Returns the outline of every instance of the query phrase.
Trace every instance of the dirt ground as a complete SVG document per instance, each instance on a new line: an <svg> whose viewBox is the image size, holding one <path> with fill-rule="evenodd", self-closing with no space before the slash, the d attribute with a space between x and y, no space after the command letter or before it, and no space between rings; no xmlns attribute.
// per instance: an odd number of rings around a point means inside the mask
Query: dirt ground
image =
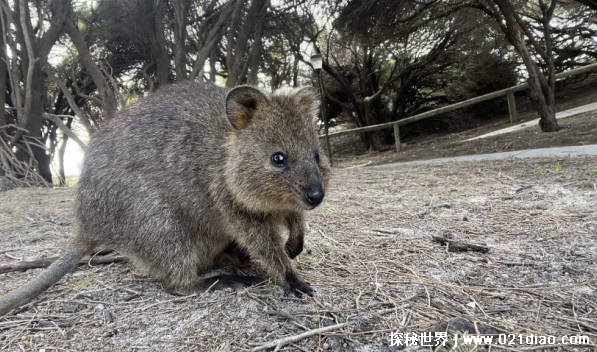
<svg viewBox="0 0 597 352"><path fill-rule="evenodd" d="M340 323L348 323L327 332L296 340L280 349L292 351L366 351L431 350L427 347L391 346L390 333L434 333L445 330L449 322L449 343L436 351L476 350L470 346L453 350L455 333L553 335L557 339L555 345L520 344L516 338L510 345L496 343L490 350L595 350L597 343L597 156L559 159L537 159L458 163L429 166L392 166L336 168L325 204L307 216L309 225L305 251L296 260L296 268L317 291L313 298L298 299L284 296L280 287L268 284L237 291L218 291L181 297L168 294L159 283L138 274L129 263L81 267L24 308L0 318L0 351L240 351L253 349L272 341ZM72 189L14 189L0 194L0 263L57 255L65 247L72 220ZM485 245L489 252L449 252L447 247L431 240L433 236L448 236L463 243ZM32 278L39 270L0 274L0 294ZM581 346L557 346L562 336L584 336L591 339Z"/></svg>

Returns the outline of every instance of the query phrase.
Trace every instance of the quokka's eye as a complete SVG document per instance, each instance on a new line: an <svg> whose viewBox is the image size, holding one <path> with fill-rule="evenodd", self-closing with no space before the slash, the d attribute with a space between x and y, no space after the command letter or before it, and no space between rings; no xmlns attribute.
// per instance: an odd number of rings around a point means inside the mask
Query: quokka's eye
<svg viewBox="0 0 597 352"><path fill-rule="evenodd" d="M271 163L275 166L281 168L285 166L287 161L287 156L282 152L277 152L271 155Z"/></svg>
<svg viewBox="0 0 597 352"><path fill-rule="evenodd" d="M314 156L314 158L317 164L321 163L320 162L320 156L318 152L319 151L315 151Z"/></svg>

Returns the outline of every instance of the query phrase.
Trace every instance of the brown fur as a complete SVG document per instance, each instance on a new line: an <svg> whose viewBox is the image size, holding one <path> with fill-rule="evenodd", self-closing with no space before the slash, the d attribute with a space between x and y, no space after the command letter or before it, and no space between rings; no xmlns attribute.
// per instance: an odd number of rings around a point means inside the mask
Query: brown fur
<svg viewBox="0 0 597 352"><path fill-rule="evenodd" d="M76 222L74 247L86 249L75 253L88 252L97 247L113 248L128 256L138 265L173 289L185 291L206 287L198 275L213 268L219 256L234 243L260 267L265 275L295 294L312 292L311 287L299 278L289 260L302 252L304 231L303 211L315 207L305 199L305 192L314 187L325 191L329 172L328 164L321 152L319 163L315 156L319 148L313 121L317 110L316 99L309 89L302 88L283 93L265 94L252 87L238 87L229 92L213 85L191 82L185 82L166 87L128 107L96 133L90 142L78 187L75 205ZM279 150L287 154L287 164L285 168L276 167L270 157ZM280 226L288 227L290 235L285 244L279 232ZM0 315L14 307L0 302ZM44 289L28 292L27 302ZM49 275L54 282L64 275L63 271L58 275Z"/></svg>

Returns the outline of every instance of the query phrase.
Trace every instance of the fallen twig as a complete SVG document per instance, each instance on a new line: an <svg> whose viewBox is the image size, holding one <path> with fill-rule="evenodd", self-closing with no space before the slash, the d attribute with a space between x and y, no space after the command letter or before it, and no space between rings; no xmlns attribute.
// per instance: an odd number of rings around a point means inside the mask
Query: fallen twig
<svg viewBox="0 0 597 352"><path fill-rule="evenodd" d="M30 269L45 268L49 267L52 263L61 257L51 257L49 258L44 258L31 261L19 261L0 265L0 274L12 272L23 272ZM103 256L95 256L90 259L84 259L80 261L78 265L101 265L128 261L127 257L115 255L107 255Z"/></svg>
<svg viewBox="0 0 597 352"><path fill-rule="evenodd" d="M475 244L467 243L460 241L444 237L438 236L432 236L432 240L448 247L449 252L474 251L478 252L485 253L489 252L489 248L485 245L479 244Z"/></svg>
<svg viewBox="0 0 597 352"><path fill-rule="evenodd" d="M310 330L300 334L278 339L267 343L257 347L251 350L253 352L265 350L273 347L275 351L288 344L296 342L308 337L315 335L321 334L329 331L341 328L348 325L350 323L342 323L315 329Z"/></svg>

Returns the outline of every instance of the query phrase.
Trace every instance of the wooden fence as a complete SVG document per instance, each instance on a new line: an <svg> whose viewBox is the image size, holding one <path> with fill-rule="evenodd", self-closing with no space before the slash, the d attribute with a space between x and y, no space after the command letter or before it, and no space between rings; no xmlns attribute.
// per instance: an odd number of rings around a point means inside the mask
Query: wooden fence
<svg viewBox="0 0 597 352"><path fill-rule="evenodd" d="M375 131L388 128L394 128L395 144L396 151L400 151L400 140L399 127L405 125L451 111L466 107L480 102L489 100L504 96L506 95L510 120L512 124L518 117L514 93L528 88L528 83L524 83L518 85L492 92L453 104L421 113L404 119L363 127L329 133L328 138L331 137L355 133L361 133ZM597 63L583 66L556 74L556 80L557 80L592 71L597 68ZM319 138L326 138L326 135L320 135Z"/></svg>

